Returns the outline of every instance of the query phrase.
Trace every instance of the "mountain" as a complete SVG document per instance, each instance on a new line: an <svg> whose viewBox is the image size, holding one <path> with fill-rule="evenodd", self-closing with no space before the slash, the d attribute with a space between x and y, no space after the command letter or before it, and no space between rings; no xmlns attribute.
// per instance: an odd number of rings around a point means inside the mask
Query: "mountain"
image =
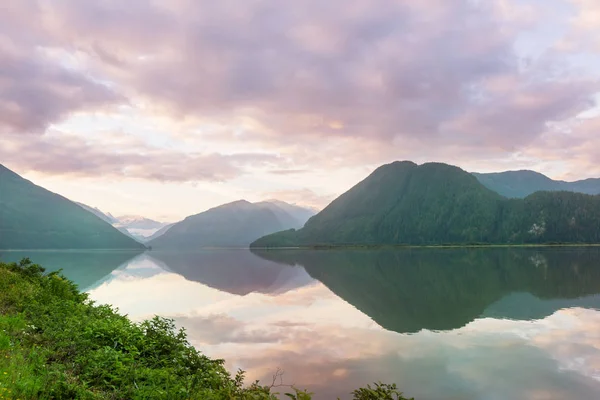
<svg viewBox="0 0 600 400"><path fill-rule="evenodd" d="M140 216L126 215L128 216L121 216L117 217L115 223L120 226L129 229L157 230L168 224L166 223L160 222Z"/></svg>
<svg viewBox="0 0 600 400"><path fill-rule="evenodd" d="M364 180L336 199L327 207L308 221L302 229L285 231L266 236L252 243L251 247L285 247L327 245L395 245L399 244L424 245L481 243L600 243L600 196L566 192L538 192L523 199L508 199L485 187L472 175L457 167L438 163L430 163L419 165L406 161L388 164L378 168Z"/></svg>
<svg viewBox="0 0 600 400"><path fill-rule="evenodd" d="M297 226L290 226L290 228L295 228L295 229L303 227L306 222L319 211L317 210L288 203L275 199L272 199L261 202L255 204L263 205L270 208L272 210L281 210L291 217L296 222Z"/></svg>
<svg viewBox="0 0 600 400"><path fill-rule="evenodd" d="M150 236L145 238L145 241L148 242L159 237L163 235L174 225L176 225L173 223L171 223L164 226L158 230L153 234Z"/></svg>
<svg viewBox="0 0 600 400"><path fill-rule="evenodd" d="M90 212L107 222L112 225L118 222L118 219L111 215L110 213L106 214L102 212L102 211L95 207L92 207L82 203L76 202L75 203L89 212Z"/></svg>
<svg viewBox="0 0 600 400"><path fill-rule="evenodd" d="M277 215L267 208L244 200L240 200L213 208L199 214L190 216L175 224L165 233L161 236L148 242L152 248L167 248L192 249L206 247L247 247L249 243L266 234L275 232L284 228Z"/></svg>
<svg viewBox="0 0 600 400"><path fill-rule="evenodd" d="M285 229L303 226L309 211L300 207L281 202L268 202L251 203L245 200L241 200L213 208L199 214L188 217L182 221L174 224L161 236L148 241L148 245L157 249L192 249L208 247L247 247L253 241L265 235Z"/></svg>
<svg viewBox="0 0 600 400"><path fill-rule="evenodd" d="M143 245L124 235L104 220L67 199L38 186L0 165L0 248L5 249L144 249Z"/></svg>
<svg viewBox="0 0 600 400"><path fill-rule="evenodd" d="M82 203L74 202L86 210L94 214L112 225L124 234L142 243L162 235L172 224L160 222L140 216L130 215L115 217L111 214L102 212L99 208L89 206Z"/></svg>
<svg viewBox="0 0 600 400"><path fill-rule="evenodd" d="M524 198L538 191L565 191L576 192L593 195L600 195L600 179L589 179L572 182L553 180L542 174L534 171L525 170L494 173L473 173L474 176L486 187L506 197L513 198Z"/></svg>
<svg viewBox="0 0 600 400"><path fill-rule="evenodd" d="M309 250L305 249L277 250L252 250L255 254L268 260L292 266L303 266L309 275L326 285L331 291L368 316L385 329L402 333L418 332L423 329L434 330L450 330L460 328L477 318L486 317L530 320L544 318L563 308L580 307L599 309L600 305L600 249L595 247L577 248L547 248L542 250L530 248L463 249L395 249L371 250L357 249Z"/></svg>
<svg viewBox="0 0 600 400"><path fill-rule="evenodd" d="M140 216L130 215L116 217L116 222L112 225L120 230L128 232L129 235L141 242L147 242L151 236L155 235L160 230L170 224L161 222Z"/></svg>
<svg viewBox="0 0 600 400"><path fill-rule="evenodd" d="M316 214L312 210L283 202L278 200L268 200L262 202L254 203L254 204L265 208L273 212L277 217L281 224L286 229L297 229L302 228L309 218Z"/></svg>

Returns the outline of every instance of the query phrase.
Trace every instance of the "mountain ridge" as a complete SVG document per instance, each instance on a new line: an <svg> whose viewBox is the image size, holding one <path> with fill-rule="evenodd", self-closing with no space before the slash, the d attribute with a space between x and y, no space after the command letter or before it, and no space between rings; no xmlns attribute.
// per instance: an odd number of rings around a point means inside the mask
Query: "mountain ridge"
<svg viewBox="0 0 600 400"><path fill-rule="evenodd" d="M179 222L174 224L161 236L149 241L147 245L157 249L191 249L211 247L248 247L250 243L263 235L294 227L301 227L305 222L285 211L281 206L264 202L252 203L243 199L213 207L200 213L189 216Z"/></svg>
<svg viewBox="0 0 600 400"><path fill-rule="evenodd" d="M600 194L600 178L590 178L574 181L554 180L536 171L530 170L514 170L510 171L489 173L472 173L483 185L496 192L508 198L524 198L538 191L567 191L595 195Z"/></svg>
<svg viewBox="0 0 600 400"><path fill-rule="evenodd" d="M566 192L537 192L524 199L509 199L486 187L473 175L457 167L441 163L427 163L419 165L409 161L397 161L378 168L366 178L337 198L319 213L310 219L302 229L285 231L266 236L252 243L250 247L286 247L328 245L432 245L477 243L500 244L564 242L575 243L600 243L600 196Z"/></svg>
<svg viewBox="0 0 600 400"><path fill-rule="evenodd" d="M144 246L133 239L126 236L100 217L68 199L58 194L52 192L22 177L4 166L0 164L0 248L7 249L144 249Z"/></svg>

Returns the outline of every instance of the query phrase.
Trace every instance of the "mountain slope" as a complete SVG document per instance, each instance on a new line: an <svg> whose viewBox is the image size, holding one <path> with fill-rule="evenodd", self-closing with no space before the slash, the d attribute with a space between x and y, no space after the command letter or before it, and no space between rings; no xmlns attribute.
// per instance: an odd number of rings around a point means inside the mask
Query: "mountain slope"
<svg viewBox="0 0 600 400"><path fill-rule="evenodd" d="M164 226L157 231L153 234L145 239L146 241L150 241L159 237L165 234L175 223L171 223Z"/></svg>
<svg viewBox="0 0 600 400"><path fill-rule="evenodd" d="M246 247L254 240L263 235L281 230L283 226L275 214L267 208L242 200L216 207L199 214L188 217L172 226L168 231L161 236L149 242L148 245L154 248L167 248L190 249L206 247Z"/></svg>
<svg viewBox="0 0 600 400"><path fill-rule="evenodd" d="M128 215L124 216L120 216L116 218L117 220L116 222L120 225L127 228L144 229L159 229L165 226L165 223L160 222L147 218L141 216Z"/></svg>
<svg viewBox="0 0 600 400"><path fill-rule="evenodd" d="M302 227L311 217L315 215L318 211L313 209L299 206L275 199L270 199L256 204L261 204L282 210L293 218L299 224L298 228ZM289 228L295 228L297 227L291 226Z"/></svg>
<svg viewBox="0 0 600 400"><path fill-rule="evenodd" d="M110 214L111 213L106 214L99 209L98 208L89 206L83 203L75 202L75 203L89 212L90 212L112 225L118 221L115 217Z"/></svg>
<svg viewBox="0 0 600 400"><path fill-rule="evenodd" d="M524 170L518 171L511 171L496 173L473 173L474 176L486 187L506 197L513 198L524 198L538 191L567 191L595 195L600 194L600 179L589 179L572 182L553 180L544 175L534 171Z"/></svg>
<svg viewBox="0 0 600 400"><path fill-rule="evenodd" d="M472 175L456 167L437 163L419 165L409 162L394 162L377 169L368 177L332 202L329 206L308 221L303 229L286 231L264 237L253 243L251 247L271 247L368 244L386 245L399 244L501 243L600 242L600 197L568 192L540 192L521 200L509 200L486 188Z"/></svg>
<svg viewBox="0 0 600 400"><path fill-rule="evenodd" d="M277 204L270 202L251 203L245 200L241 200L213 208L199 214L188 217L184 220L174 224L160 236L149 241L147 245L157 249L192 249L208 247L247 247L252 242L262 236L285 229L303 226L304 222L296 218L284 210L281 204ZM300 209L300 207L288 205Z"/></svg>
<svg viewBox="0 0 600 400"><path fill-rule="evenodd" d="M277 200L268 200L263 202L253 203L256 205L267 208L276 215L283 227L290 229L298 229L303 227L310 217L315 216L315 212L309 209L290 204Z"/></svg>
<svg viewBox="0 0 600 400"><path fill-rule="evenodd" d="M6 168L0 164L0 248L9 249L144 249L143 245L124 235L102 219L67 199L34 184Z"/></svg>

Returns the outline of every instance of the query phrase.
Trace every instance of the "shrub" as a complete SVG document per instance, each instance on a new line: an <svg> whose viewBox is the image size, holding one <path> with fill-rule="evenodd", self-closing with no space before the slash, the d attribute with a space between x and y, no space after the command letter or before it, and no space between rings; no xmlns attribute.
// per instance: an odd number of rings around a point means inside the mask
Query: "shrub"
<svg viewBox="0 0 600 400"><path fill-rule="evenodd" d="M277 398L272 386L262 386L257 382L244 386L244 370L233 376L224 368L224 361L208 358L189 344L185 330L177 330L173 320L157 317L138 324L119 314L110 306L93 304L85 293L79 292L76 285L58 273L44 274L44 269L25 258L20 263L0 264L0 399L139 399L268 400ZM382 399L402 400L394 385L376 384L375 388L368 387L354 392L354 397L359 400ZM284 395L296 400L310 400L310 393L292 388L291 392Z"/></svg>

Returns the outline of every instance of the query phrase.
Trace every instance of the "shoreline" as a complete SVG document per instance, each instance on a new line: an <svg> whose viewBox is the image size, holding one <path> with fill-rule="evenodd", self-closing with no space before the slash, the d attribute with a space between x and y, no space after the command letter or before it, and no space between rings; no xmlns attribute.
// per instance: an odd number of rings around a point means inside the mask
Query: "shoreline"
<svg viewBox="0 0 600 400"><path fill-rule="evenodd" d="M600 243L566 243L562 244L455 244L423 245L378 245L374 244L356 245L317 245L274 247L250 247L250 250L326 250L349 249L451 249L474 248L553 248L592 247L600 247Z"/></svg>

